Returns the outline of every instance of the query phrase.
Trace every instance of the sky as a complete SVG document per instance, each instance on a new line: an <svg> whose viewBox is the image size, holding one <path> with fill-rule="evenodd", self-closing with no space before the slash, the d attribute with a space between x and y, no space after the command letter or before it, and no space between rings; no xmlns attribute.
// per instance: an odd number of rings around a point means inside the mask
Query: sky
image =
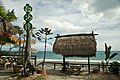
<svg viewBox="0 0 120 80"><path fill-rule="evenodd" d="M33 16L33 18L31 22L36 29L34 30L35 32L42 28L47 27L51 29L52 29L53 35L51 36L56 36L57 34L57 33L61 35L73 34L90 33L93 31L95 31L93 32L100 35L96 36L97 46L97 50L99 51L104 50L104 46L106 42L109 45L107 46L112 46L112 50L115 51L117 50L118 52L120 49L120 0L1 0L6 10L10 10L14 9L15 11L15 13L18 18L16 21L12 22L14 24L12 25L17 25L21 27L23 27L24 20L23 17L25 14L23 8L26 4L30 4L32 6L33 10L31 13ZM38 41L37 40L37 44L33 45L32 46L32 47L37 49L38 50L43 50L45 44ZM47 44L47 50L52 50L52 46L54 45ZM54 43L55 39L54 39L50 41L50 42Z"/></svg>

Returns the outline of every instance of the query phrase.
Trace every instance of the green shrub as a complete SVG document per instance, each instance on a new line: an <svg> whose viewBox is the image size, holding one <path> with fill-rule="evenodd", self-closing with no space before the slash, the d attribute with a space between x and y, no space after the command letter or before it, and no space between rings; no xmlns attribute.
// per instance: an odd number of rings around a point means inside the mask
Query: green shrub
<svg viewBox="0 0 120 80"><path fill-rule="evenodd" d="M110 63L109 71L114 74L115 74L119 75L120 67L120 63L116 62L118 61L112 61L114 62Z"/></svg>
<svg viewBox="0 0 120 80"><path fill-rule="evenodd" d="M24 64L24 60L23 56L20 56L18 59L17 64L19 65L23 65Z"/></svg>

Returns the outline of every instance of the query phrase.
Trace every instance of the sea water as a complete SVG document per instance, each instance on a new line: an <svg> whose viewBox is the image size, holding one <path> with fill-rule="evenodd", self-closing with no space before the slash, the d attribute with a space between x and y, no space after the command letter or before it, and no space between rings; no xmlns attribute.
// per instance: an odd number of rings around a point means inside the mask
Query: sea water
<svg viewBox="0 0 120 80"><path fill-rule="evenodd" d="M63 56L59 54L57 54L51 51L47 51L46 54L46 59L57 60L62 60L63 58ZM98 51L97 50L96 55L95 57L91 57L90 59L94 61L100 60L101 61L105 60L105 52L103 51ZM118 55L117 55L113 58L110 60L115 61L120 61L120 51L111 51L111 54L116 53L118 53ZM82 57L66 57L66 60L86 60L89 58ZM43 59L44 53L43 51L39 51L35 54L32 54L37 56L37 59Z"/></svg>

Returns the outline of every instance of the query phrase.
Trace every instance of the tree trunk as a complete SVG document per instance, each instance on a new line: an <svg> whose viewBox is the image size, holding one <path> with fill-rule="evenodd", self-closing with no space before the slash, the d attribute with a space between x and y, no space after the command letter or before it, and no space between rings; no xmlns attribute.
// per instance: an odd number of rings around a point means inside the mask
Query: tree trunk
<svg viewBox="0 0 120 80"><path fill-rule="evenodd" d="M46 46L47 40L47 36L45 34L45 45L44 52L44 56L42 66L42 71L44 69L44 65L46 56Z"/></svg>
<svg viewBox="0 0 120 80"><path fill-rule="evenodd" d="M25 43L25 41L22 46L22 54L24 54ZM24 38L24 42L25 40L25 36L22 38Z"/></svg>
<svg viewBox="0 0 120 80"><path fill-rule="evenodd" d="M30 61L31 57L31 47L30 40L31 36L30 35L30 31L27 31L26 41L25 52L26 59L24 60L28 61L26 60Z"/></svg>
<svg viewBox="0 0 120 80"><path fill-rule="evenodd" d="M29 31L28 42L28 55L29 53L28 57L28 61L30 61L31 57L31 34L30 36L31 32L32 31Z"/></svg>
<svg viewBox="0 0 120 80"><path fill-rule="evenodd" d="M19 56L20 58L21 48L21 38L18 39L20 39L19 44Z"/></svg>
<svg viewBox="0 0 120 80"><path fill-rule="evenodd" d="M24 52L25 56L25 57L24 61L25 59L24 67L24 75L26 75L26 71L25 71L28 65L27 64L29 61L30 63L31 55L31 46L30 39L31 41L30 37L31 39L30 35L30 31L27 31L26 40L25 53Z"/></svg>
<svg viewBox="0 0 120 80"><path fill-rule="evenodd" d="M12 48L10 43L10 46L9 53L12 54L10 53Z"/></svg>
<svg viewBox="0 0 120 80"><path fill-rule="evenodd" d="M108 71L108 62L106 60L106 74Z"/></svg>

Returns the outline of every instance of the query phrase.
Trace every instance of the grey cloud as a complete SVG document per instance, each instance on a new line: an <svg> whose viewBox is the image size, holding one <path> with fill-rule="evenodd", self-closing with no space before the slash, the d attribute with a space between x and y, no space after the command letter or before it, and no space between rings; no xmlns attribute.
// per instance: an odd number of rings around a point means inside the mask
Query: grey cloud
<svg viewBox="0 0 120 80"><path fill-rule="evenodd" d="M94 27L95 26L96 27L91 28L94 29L96 31L104 31L115 30L119 30L120 28L118 25L120 24L120 22L118 21L103 21L95 23Z"/></svg>
<svg viewBox="0 0 120 80"><path fill-rule="evenodd" d="M93 15L97 17L97 15L102 14L102 17L101 15L99 19L103 19L114 20L120 20L120 15L119 17L120 11L120 0L90 0L92 1L88 3L87 2L88 6L85 10L87 11L84 11L84 14L89 17L89 16Z"/></svg>
<svg viewBox="0 0 120 80"><path fill-rule="evenodd" d="M101 12L113 9L119 7L120 7L120 1L118 0L94 0L94 2L90 5L94 7L92 8L97 12Z"/></svg>
<svg viewBox="0 0 120 80"><path fill-rule="evenodd" d="M42 11L38 14L45 15L56 16L69 14L80 13L81 11L77 8L72 5L72 2L75 0L51 0L53 1L49 0L42 0L35 3L35 6L36 4L35 8L40 10Z"/></svg>

